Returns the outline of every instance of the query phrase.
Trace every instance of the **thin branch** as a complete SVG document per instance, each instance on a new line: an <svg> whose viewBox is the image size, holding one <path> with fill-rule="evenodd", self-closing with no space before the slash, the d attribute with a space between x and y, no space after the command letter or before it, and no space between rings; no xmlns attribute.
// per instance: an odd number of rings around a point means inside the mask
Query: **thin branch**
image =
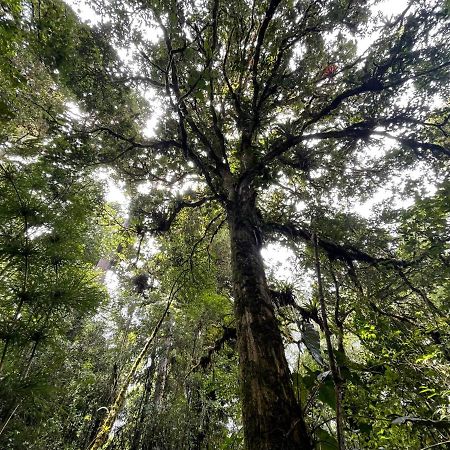
<svg viewBox="0 0 450 450"><path fill-rule="evenodd" d="M108 127L104 126L100 126L89 130L79 130L83 133L91 134L100 132L104 132L110 135L119 140L129 143L131 146L131 148L141 148L148 149L148 148L160 150L166 149L172 147L181 148L181 143L174 140L163 140L145 141L139 142L129 137L125 136L120 133L115 131Z"/></svg>
<svg viewBox="0 0 450 450"><path fill-rule="evenodd" d="M413 285L413 284L406 275L401 269L402 268L397 268L398 273L401 278L409 288L421 298L424 302L433 312L434 313L439 315L442 316L443 312L438 309L435 305L421 289Z"/></svg>
<svg viewBox="0 0 450 450"><path fill-rule="evenodd" d="M197 248L207 235L209 230L213 225L223 214L223 212L220 212L220 213L211 219L205 228L203 235L195 242L191 250L190 254L188 258L189 262L190 262L191 272L193 272L193 261L195 253Z"/></svg>
<svg viewBox="0 0 450 450"><path fill-rule="evenodd" d="M450 440L445 441L441 442L425 447L423 447L419 450L426 450L440 446L442 446L450 443Z"/></svg>

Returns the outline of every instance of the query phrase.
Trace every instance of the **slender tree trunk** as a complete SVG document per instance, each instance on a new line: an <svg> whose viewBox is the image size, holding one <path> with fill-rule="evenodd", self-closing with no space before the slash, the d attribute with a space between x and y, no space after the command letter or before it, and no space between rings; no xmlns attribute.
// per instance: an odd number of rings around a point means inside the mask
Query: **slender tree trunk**
<svg viewBox="0 0 450 450"><path fill-rule="evenodd" d="M158 322L152 332L152 333L145 343L143 348L135 360L124 381L122 386L119 390L113 403L110 407L106 416L103 421L102 425L95 438L89 446L89 450L93 450L106 449L109 445L109 434L115 421L117 418L125 402L128 388L132 382L135 375L139 367L147 353L169 310L172 300L170 298Z"/></svg>
<svg viewBox="0 0 450 450"><path fill-rule="evenodd" d="M258 215L255 205L255 193L248 188L239 192L228 210L232 258L232 265L239 360L245 445L248 450L308 450L312 447L300 407L295 398L283 344L267 285L261 253L261 239L258 223Z"/></svg>
<svg viewBox="0 0 450 450"><path fill-rule="evenodd" d="M141 448L141 443L146 415L149 409L150 396L152 392L153 382L153 378L155 370L156 365L155 363L156 353L157 352L153 351L150 357L151 363L146 372L145 382L144 387L144 391L142 395L138 411L137 418L136 422L134 426L134 431L131 443L131 448L136 450Z"/></svg>
<svg viewBox="0 0 450 450"><path fill-rule="evenodd" d="M320 259L319 255L317 235L314 232L312 239L314 248L316 275L317 279L319 299L323 326L326 340L329 365L332 375L335 388L336 404L336 423L338 446L338 450L345 450L343 413L343 380L340 373L340 368L335 359L331 338L332 334L328 324L328 321L324 294L322 280Z"/></svg>
<svg viewBox="0 0 450 450"><path fill-rule="evenodd" d="M156 409L160 410L163 403L164 397L166 390L167 378L169 370L170 353L171 353L173 342L172 331L173 323L169 323L167 334L162 341L162 345L158 359L156 371L156 376L154 390L154 397L153 402Z"/></svg>

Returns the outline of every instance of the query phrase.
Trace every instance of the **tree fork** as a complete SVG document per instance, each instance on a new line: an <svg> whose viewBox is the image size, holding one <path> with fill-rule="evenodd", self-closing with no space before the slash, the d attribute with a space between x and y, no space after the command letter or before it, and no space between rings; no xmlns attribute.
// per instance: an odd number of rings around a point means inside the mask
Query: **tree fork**
<svg viewBox="0 0 450 450"><path fill-rule="evenodd" d="M237 344L239 360L245 446L246 450L309 450L313 448L300 407L296 401L282 340L266 280L264 265L260 252L261 244L258 215L255 203L255 192L250 188L241 188L228 208L228 218L230 233L236 323L237 327Z"/></svg>

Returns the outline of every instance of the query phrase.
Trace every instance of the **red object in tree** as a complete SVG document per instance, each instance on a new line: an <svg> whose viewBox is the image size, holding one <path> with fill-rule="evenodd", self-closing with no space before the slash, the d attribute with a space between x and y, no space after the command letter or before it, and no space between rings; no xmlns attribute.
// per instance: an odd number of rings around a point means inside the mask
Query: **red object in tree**
<svg viewBox="0 0 450 450"><path fill-rule="evenodd" d="M326 77L331 78L336 74L337 70L337 66L333 64L330 64L324 69L323 74Z"/></svg>

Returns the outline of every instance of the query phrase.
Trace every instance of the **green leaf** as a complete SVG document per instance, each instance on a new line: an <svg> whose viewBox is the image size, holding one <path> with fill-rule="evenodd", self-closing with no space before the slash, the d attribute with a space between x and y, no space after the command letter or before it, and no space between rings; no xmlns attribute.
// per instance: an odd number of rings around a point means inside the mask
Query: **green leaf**
<svg viewBox="0 0 450 450"><path fill-rule="evenodd" d="M329 406L334 410L336 409L336 398L334 384L330 377L325 379L325 381L321 385L319 389L318 397L321 401Z"/></svg>
<svg viewBox="0 0 450 450"><path fill-rule="evenodd" d="M323 429L319 429L316 433L317 438L316 449L319 450L335 450L339 448L338 443L334 436L333 436L327 431Z"/></svg>
<svg viewBox="0 0 450 450"><path fill-rule="evenodd" d="M302 325L302 334L301 339L312 356L317 363L323 367L324 363L321 352L320 343L320 336L318 331L314 328L313 324L307 322Z"/></svg>

